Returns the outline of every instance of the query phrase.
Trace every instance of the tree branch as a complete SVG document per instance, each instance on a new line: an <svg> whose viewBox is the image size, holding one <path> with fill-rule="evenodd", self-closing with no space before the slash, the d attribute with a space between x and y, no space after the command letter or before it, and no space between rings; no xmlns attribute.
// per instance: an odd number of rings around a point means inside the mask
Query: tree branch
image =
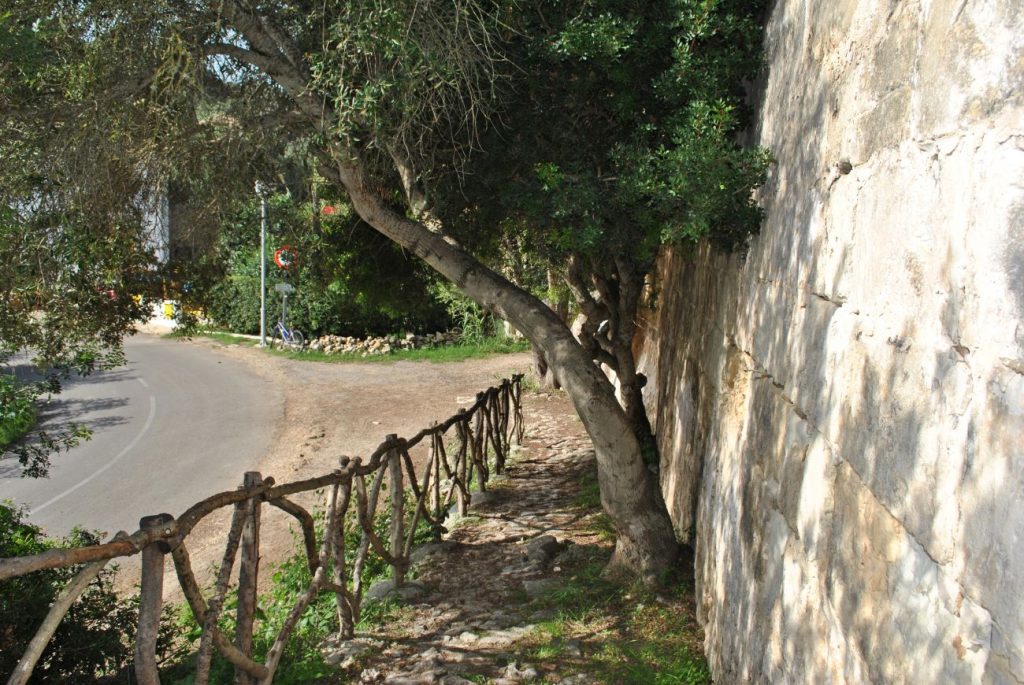
<svg viewBox="0 0 1024 685"><path fill-rule="evenodd" d="M443 235L443 224L430 207L426 195L408 158L401 154L395 146L388 146L388 152L398 172L405 197L413 216L423 222L425 226L434 232Z"/></svg>
<svg viewBox="0 0 1024 685"><path fill-rule="evenodd" d="M278 49L281 53L289 62L293 68L306 75L308 80L309 75L302 55L302 51L296 43L284 32L275 24L270 21L266 16L260 17L260 24L264 31L276 44Z"/></svg>
<svg viewBox="0 0 1024 685"><path fill-rule="evenodd" d="M565 281L584 314L590 319L595 320L602 318L607 312L602 310L601 304L593 297L583 275L579 255L573 253L569 257L565 274Z"/></svg>
<svg viewBox="0 0 1024 685"><path fill-rule="evenodd" d="M326 132L325 121L333 120L334 114L330 104L323 98L317 96L309 88L310 76L303 63L293 64L287 52L298 49L289 41L283 38L282 33L270 24L269 20L258 18L246 10L236 0L226 0L222 7L224 19L240 33L253 49L249 49L229 44L219 43L208 46L216 54L223 54L258 68L277 83L294 100L301 110L316 126L319 132ZM268 32L275 33L286 44L283 48Z"/></svg>
<svg viewBox="0 0 1024 685"><path fill-rule="evenodd" d="M608 318L609 309L605 303L596 299L588 289L578 255L574 254L569 258L564 278L580 307L582 319L577 337L581 345L595 361L607 365L617 372L619 365L609 340L599 333L600 324Z"/></svg>

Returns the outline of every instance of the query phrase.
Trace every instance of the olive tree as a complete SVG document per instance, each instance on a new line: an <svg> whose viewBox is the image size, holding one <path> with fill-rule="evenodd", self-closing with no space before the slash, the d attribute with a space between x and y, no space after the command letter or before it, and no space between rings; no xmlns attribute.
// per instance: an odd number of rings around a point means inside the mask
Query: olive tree
<svg viewBox="0 0 1024 685"><path fill-rule="evenodd" d="M645 380L638 372L633 352L638 307L644 296L645 279L662 244L690 243L705 237L727 249L737 247L759 227L761 216L750 192L762 181L768 158L764 150L742 147L735 140L749 113L742 102L743 84L759 71L761 27L757 19L758 3L730 1L621 3L609 0L583 4L539 3L523 18L530 27L513 40L516 101L503 109L502 127L490 129L462 178L449 179L438 202L451 206L452 227L465 240L478 240L496 227L515 228L520 246L546 266L547 289L571 292L577 314L573 329L587 353L615 378L620 401L652 465L657 463L657 453L641 397ZM539 368L544 368L543 352L538 350Z"/></svg>

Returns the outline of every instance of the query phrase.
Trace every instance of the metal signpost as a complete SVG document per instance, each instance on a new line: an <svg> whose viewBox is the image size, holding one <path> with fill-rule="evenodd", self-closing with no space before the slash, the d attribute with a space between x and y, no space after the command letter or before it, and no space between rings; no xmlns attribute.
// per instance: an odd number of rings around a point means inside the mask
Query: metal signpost
<svg viewBox="0 0 1024 685"><path fill-rule="evenodd" d="M260 348L267 347L266 336L266 237L268 218L268 211L264 189L258 180L255 185L255 191L260 198L261 218L260 244Z"/></svg>
<svg viewBox="0 0 1024 685"><path fill-rule="evenodd" d="M285 282L275 284L275 291L282 295L282 308L281 321L283 325L287 326L287 303L288 295L295 292L295 287L289 283Z"/></svg>

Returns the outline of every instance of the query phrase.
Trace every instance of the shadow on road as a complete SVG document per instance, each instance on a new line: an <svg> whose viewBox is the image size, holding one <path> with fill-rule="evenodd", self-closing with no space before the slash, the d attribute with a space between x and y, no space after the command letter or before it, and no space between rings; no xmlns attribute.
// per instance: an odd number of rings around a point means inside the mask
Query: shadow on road
<svg viewBox="0 0 1024 685"><path fill-rule="evenodd" d="M131 419L118 411L129 405L129 397L74 397L75 391L96 392L91 386L117 383L134 378L131 368L98 371L88 375L73 374L61 380L61 391L40 402L37 423L24 439L31 440L41 431L55 436L70 424L82 424L95 433L105 429L126 424ZM46 372L38 370L27 357L12 360L9 368L20 382L34 382L45 379ZM0 480L22 478L21 465L15 455L9 454L0 459Z"/></svg>

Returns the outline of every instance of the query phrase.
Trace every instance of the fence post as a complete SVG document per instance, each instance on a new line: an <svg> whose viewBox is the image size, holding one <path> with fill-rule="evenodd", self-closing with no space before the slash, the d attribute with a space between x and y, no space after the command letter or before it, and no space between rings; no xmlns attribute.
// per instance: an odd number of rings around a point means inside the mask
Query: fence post
<svg viewBox="0 0 1024 685"><path fill-rule="evenodd" d="M472 443L473 457L476 463L478 488L480 492L486 492L486 482L489 476L487 453L486 424L484 418L487 409L486 405L481 403L486 394L479 392L476 396L476 401L479 407L473 420L475 425L473 430Z"/></svg>
<svg viewBox="0 0 1024 685"><path fill-rule="evenodd" d="M490 408L488 415L490 423L490 432L495 451L495 473L499 475L503 474L505 470L505 449L502 440L501 417L500 407L501 405L501 394L500 390L496 388L491 392L489 404Z"/></svg>
<svg viewBox="0 0 1024 685"><path fill-rule="evenodd" d="M511 444L509 431L510 425L511 393L511 386L509 381L505 381L501 386L501 391L500 395L501 401L501 427L503 447L506 457L508 456Z"/></svg>
<svg viewBox="0 0 1024 685"><path fill-rule="evenodd" d="M514 427L513 431L515 440L517 445L522 445L525 427L523 422L522 409L522 374L514 374L512 377L512 398L514 417Z"/></svg>
<svg viewBox="0 0 1024 685"><path fill-rule="evenodd" d="M256 611L259 556L259 534L261 507L262 502L259 497L252 497L245 502L245 521L242 533L236 623L236 647L247 657L252 657L252 636ZM245 472L242 489L249 489L262 483L262 475L258 472ZM255 685L257 680L241 669L235 668L235 685Z"/></svg>
<svg viewBox="0 0 1024 685"><path fill-rule="evenodd" d="M138 626L134 651L136 679L140 685L156 685L160 683L156 660L156 645L159 632L161 614L165 555L170 549L168 544L162 539L151 543L144 547L141 554L141 582ZM174 520L170 514L164 514L142 517L139 522L140 529L165 526Z"/></svg>
<svg viewBox="0 0 1024 685"><path fill-rule="evenodd" d="M461 418L456 424L456 428L459 439L459 444L458 461L455 466L459 485L456 492L457 498L458 513L460 517L465 516L467 512L467 499L466 495L469 487L468 476L469 471L468 467L469 453L464 422ZM463 417L465 413L465 409L458 409L459 417Z"/></svg>
<svg viewBox="0 0 1024 685"><path fill-rule="evenodd" d="M346 561L346 519L352 498L352 474L348 470L350 458L342 455L339 462L341 470L346 473L340 483L342 500L346 506L338 513L339 521L331 544L332 554L332 575L333 581L340 591L336 591L335 596L336 606L340 629L340 636L345 639L353 639L355 622L354 609L347 591L348 585Z"/></svg>
<svg viewBox="0 0 1024 685"><path fill-rule="evenodd" d="M388 451L389 485L392 511L391 512L390 540L391 552L396 562L393 567L395 587L403 585L405 578L405 570L402 558L404 538L404 498L403 475L401 465L401 456L399 450L393 447ZM390 443L396 444L398 440L397 434L389 434L386 439Z"/></svg>
<svg viewBox="0 0 1024 685"><path fill-rule="evenodd" d="M441 461L443 453L443 444L437 444L443 440L443 434L434 433L431 446L432 461L428 463L428 468L433 468L433 485L431 499L435 524L432 533L434 541L440 542L442 537L442 529L443 517L442 512L443 506L441 490ZM432 423L432 427L437 427L437 421Z"/></svg>

